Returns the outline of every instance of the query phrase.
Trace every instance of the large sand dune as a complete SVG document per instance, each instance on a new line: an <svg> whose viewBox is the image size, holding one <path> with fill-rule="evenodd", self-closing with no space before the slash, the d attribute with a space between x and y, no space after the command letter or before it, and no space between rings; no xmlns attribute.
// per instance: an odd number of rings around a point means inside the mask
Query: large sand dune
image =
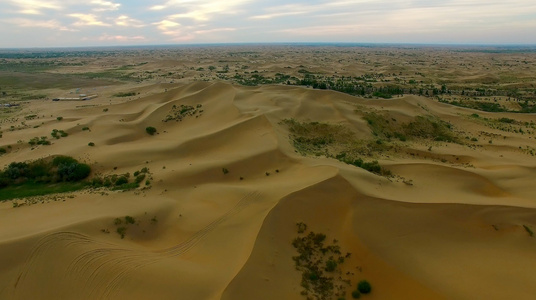
<svg viewBox="0 0 536 300"><path fill-rule="evenodd" d="M0 202L0 299L306 299L300 295L300 275L291 259L296 253L290 242L297 236L296 222L304 222L313 230L338 240L344 251L353 253L341 269L355 283L366 278L374 288L368 299L533 299L536 294L536 241L523 226L536 230L535 158L520 148L536 146L535 133L519 134L488 127L467 117L475 111L441 104L413 95L390 100L366 100L335 92L283 86L239 87L223 83L199 83L141 86L133 100L113 103L104 97L91 100L94 107L79 107L79 102L34 101L20 115L20 120L2 123L3 129L19 124L26 114L37 113L40 118L26 121L27 128L4 132L0 143L13 149L0 158L0 167L14 161L30 160L63 153L88 162L96 173L106 174L132 172L147 166L152 173L152 188L125 192L84 190L54 202L48 197L13 209L11 202ZM284 119L344 125L359 139L375 139L361 114L365 111L382 112L402 121L429 114L453 124L459 136L479 136L479 142L471 144L410 140L401 150L374 157L396 176L380 176L325 156L300 155L294 148ZM25 141L35 136L48 136L53 128L67 131L69 136L32 149ZM124 240L115 231L114 218L133 216L138 222L128 227ZM162 122L182 105L198 108L197 114ZM534 115L478 113L489 118L510 117L529 122ZM147 126L155 126L159 132L152 137L144 131Z"/></svg>

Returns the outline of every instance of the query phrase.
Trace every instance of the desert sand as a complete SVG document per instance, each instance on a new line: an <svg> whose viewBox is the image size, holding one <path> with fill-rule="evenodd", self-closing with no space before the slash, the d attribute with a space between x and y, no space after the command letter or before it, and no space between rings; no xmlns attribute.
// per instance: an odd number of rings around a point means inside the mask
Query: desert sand
<svg viewBox="0 0 536 300"><path fill-rule="evenodd" d="M31 100L2 120L0 146L12 148L0 157L0 168L14 161L34 160L52 155L69 155L92 166L92 174L119 174L149 168L152 179L150 187L121 192L102 189L89 189L70 193L0 202L0 299L303 299L300 275L291 257L298 255L291 242L297 237L296 224L303 221L310 231L325 233L329 241L336 239L343 252L351 253L339 270L352 282L346 289L346 300L359 280L368 280L374 289L364 299L533 299L536 292L536 238L529 232L536 229L536 160L530 149L536 149L534 114L492 113L441 103L425 96L404 95L391 99L363 98L332 91L276 84L246 87L215 78L205 81L189 76L172 80L155 79L141 82L99 83L85 88L100 95L90 101L51 101L52 95L66 96L75 86L43 89L50 98ZM300 153L294 146L292 133L284 121L323 122L344 127L357 140L378 140L364 118L367 113L381 114L397 122L408 122L420 116L430 116L448 122L459 141L455 143L418 138L391 142L394 148L366 156L365 160L376 160L393 175L382 176L343 162L323 153ZM70 136L53 141L50 146L30 146L27 142L31 137L49 136L52 129L64 130ZM195 115L163 122L179 106L201 107ZM116 232L115 218L134 217L137 223L128 225L124 239ZM523 133L495 126L500 118L514 118ZM178 68L178 64L155 59L142 66ZM132 97L114 97L113 93L135 91ZM147 135L145 127L154 126L158 134ZM276 73L280 67L272 65L268 68Z"/></svg>

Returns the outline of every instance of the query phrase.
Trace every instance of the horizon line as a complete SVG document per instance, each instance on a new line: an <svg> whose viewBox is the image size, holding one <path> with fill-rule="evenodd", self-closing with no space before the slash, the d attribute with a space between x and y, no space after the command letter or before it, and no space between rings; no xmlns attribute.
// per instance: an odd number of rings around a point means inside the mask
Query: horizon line
<svg viewBox="0 0 536 300"><path fill-rule="evenodd" d="M471 48L494 47L506 48L513 47L517 48L521 47L536 48L536 43L448 43L412 43L390 42L232 42L228 43L195 43L173 44L151 44L129 45L105 45L83 46L46 46L24 47L0 47L0 51L5 50L28 50L69 49L99 49L122 48L149 48L153 47L162 48L167 47L171 48L176 47L193 47L244 46L328 46L350 46L359 47L382 46L402 46L425 47L443 47L448 48L467 47Z"/></svg>

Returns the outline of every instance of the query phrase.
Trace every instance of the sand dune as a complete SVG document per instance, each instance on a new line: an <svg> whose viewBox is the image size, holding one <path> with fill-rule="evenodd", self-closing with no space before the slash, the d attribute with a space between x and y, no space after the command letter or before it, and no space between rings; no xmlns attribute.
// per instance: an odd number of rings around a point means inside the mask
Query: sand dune
<svg viewBox="0 0 536 300"><path fill-rule="evenodd" d="M38 100L21 113L20 118L38 110L40 117L23 130L5 131L0 145L13 147L7 154L0 156L0 165L59 154L70 155L90 163L95 173L117 174L149 168L153 180L150 188L124 192L86 190L69 194L57 201L45 197L34 204L13 208L10 202L0 203L0 299L302 299L301 277L291 258L297 254L291 243L296 236L296 222L305 222L312 231L325 233L330 240L337 239L341 248L352 254L340 269L354 285L364 278L373 285L373 292L363 298L381 299L532 299L536 291L534 280L536 242L525 228L536 230L536 193L533 189L536 159L519 147L535 147L534 135L505 132L469 118L473 110L448 106L423 97L408 96L390 100L362 99L334 92L282 86L240 87L222 83L199 82L190 84L156 84L132 88L141 94L121 101L105 97L93 98L91 107L77 107L77 102L51 103ZM301 122L324 122L346 126L357 139L376 140L362 115L371 111L385 113L403 123L422 115L430 115L451 123L462 141L458 144L419 139L397 144L400 149L365 159L376 159L395 175L387 178L322 155L300 155L293 146L288 127L280 121L292 118ZM70 136L54 140L50 146L30 146L25 142L35 136L49 136L52 129L66 130ZM124 240L117 234L113 219L134 216L136 223L128 226ZM152 136L144 131L147 126L154 126L158 133ZM182 108L191 107L192 114L179 116ZM480 113L493 118L513 115ZM467 137L480 137L469 145ZM519 116L526 121L534 116Z"/></svg>

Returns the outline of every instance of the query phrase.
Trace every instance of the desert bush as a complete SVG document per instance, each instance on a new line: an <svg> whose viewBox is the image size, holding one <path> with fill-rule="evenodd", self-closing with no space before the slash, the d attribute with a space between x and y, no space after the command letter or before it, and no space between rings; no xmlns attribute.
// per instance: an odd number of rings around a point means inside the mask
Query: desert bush
<svg viewBox="0 0 536 300"><path fill-rule="evenodd" d="M365 280L363 280L359 282L357 286L358 291L363 294L367 294L371 292L371 286L369 282Z"/></svg>
<svg viewBox="0 0 536 300"><path fill-rule="evenodd" d="M69 164L62 164L58 165L58 169L57 173L60 178L64 181L78 181L87 178L91 172L91 168L86 164L76 162Z"/></svg>
<svg viewBox="0 0 536 300"><path fill-rule="evenodd" d="M125 220L126 224L135 224L135 218L130 216L125 216Z"/></svg>
<svg viewBox="0 0 536 300"><path fill-rule="evenodd" d="M120 186L124 184L127 184L128 182L128 178L125 176L120 176L115 182L115 186Z"/></svg>
<svg viewBox="0 0 536 300"><path fill-rule="evenodd" d="M357 299L359 299L361 295L359 291L358 290L354 290L353 292L352 290L352 298Z"/></svg>
<svg viewBox="0 0 536 300"><path fill-rule="evenodd" d="M144 174L140 174L136 176L135 182L139 184L140 183L145 179L146 175Z"/></svg>
<svg viewBox="0 0 536 300"><path fill-rule="evenodd" d="M150 135L154 135L157 131L157 129L155 127L149 126L150 127L146 127L146 132Z"/></svg>
<svg viewBox="0 0 536 300"><path fill-rule="evenodd" d="M127 227L123 226L121 226L116 229L117 233L121 236L121 240L122 239L125 237L127 229Z"/></svg>
<svg viewBox="0 0 536 300"><path fill-rule="evenodd" d="M230 171L226 168L222 168L223 175L224 174L228 174L229 172Z"/></svg>
<svg viewBox="0 0 536 300"><path fill-rule="evenodd" d="M93 142L89 142L88 145L89 146L93 147L94 145L95 147L95 143Z"/></svg>

